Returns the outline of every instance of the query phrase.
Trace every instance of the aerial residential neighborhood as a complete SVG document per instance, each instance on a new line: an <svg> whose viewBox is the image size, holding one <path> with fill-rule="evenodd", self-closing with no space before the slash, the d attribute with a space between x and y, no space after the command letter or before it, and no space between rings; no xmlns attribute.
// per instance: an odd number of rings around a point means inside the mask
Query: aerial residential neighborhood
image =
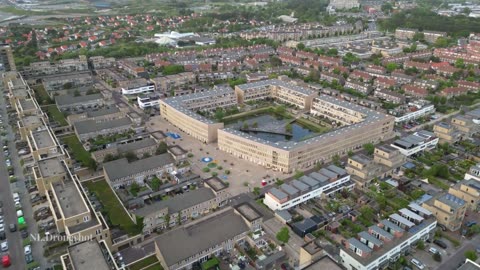
<svg viewBox="0 0 480 270"><path fill-rule="evenodd" d="M480 2L447 0L378 0L190 1L145 1L115 0L75 2L0 0L0 145L0 250L1 268L20 270L109 270L260 269L277 270L480 269L480 18Z"/></svg>

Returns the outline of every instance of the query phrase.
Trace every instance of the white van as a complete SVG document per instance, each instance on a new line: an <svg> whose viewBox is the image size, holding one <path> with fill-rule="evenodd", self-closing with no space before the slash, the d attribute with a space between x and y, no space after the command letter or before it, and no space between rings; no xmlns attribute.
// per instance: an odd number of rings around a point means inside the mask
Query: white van
<svg viewBox="0 0 480 270"><path fill-rule="evenodd" d="M425 265L421 262L418 260L414 258L412 258L411 263L413 264L421 270L425 268Z"/></svg>
<svg viewBox="0 0 480 270"><path fill-rule="evenodd" d="M15 202L19 202L20 200L19 194L17 193L13 193L13 198Z"/></svg>
<svg viewBox="0 0 480 270"><path fill-rule="evenodd" d="M23 211L22 210L18 210L17 213L17 217L22 217L23 215Z"/></svg>

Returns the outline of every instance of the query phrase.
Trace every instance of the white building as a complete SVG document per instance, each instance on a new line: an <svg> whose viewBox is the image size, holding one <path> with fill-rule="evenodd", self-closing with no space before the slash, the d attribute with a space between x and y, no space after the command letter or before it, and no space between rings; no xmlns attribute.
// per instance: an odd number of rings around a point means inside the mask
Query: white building
<svg viewBox="0 0 480 270"><path fill-rule="evenodd" d="M409 253L414 247L419 240L427 240L434 231L437 225L437 221L432 217L430 212L417 205L412 206L411 204L409 209L405 208L400 210L398 214L393 214L387 219L381 221L377 224L369 227L367 231L363 231L358 234L356 238L351 238L345 241L344 245L340 250L340 262L347 270L359 270L384 269L391 263L395 263L401 256Z"/></svg>
<svg viewBox="0 0 480 270"><path fill-rule="evenodd" d="M131 87L123 87L121 88L123 96L124 95L135 95L142 94L151 93L155 91L155 85L153 84L145 84L147 85L142 85Z"/></svg>
<svg viewBox="0 0 480 270"><path fill-rule="evenodd" d="M408 121L416 119L429 114L433 114L436 110L434 106L435 105L428 105L415 111L407 113L401 116L395 118L395 123L399 123Z"/></svg>
<svg viewBox="0 0 480 270"><path fill-rule="evenodd" d="M160 101L160 97L156 95L149 95L147 96L138 96L137 98L137 102L140 108L143 109L154 107L159 107Z"/></svg>
<svg viewBox="0 0 480 270"><path fill-rule="evenodd" d="M283 184L277 188L272 188L265 194L264 203L266 205L273 211L280 210L285 210L295 206L311 199L323 195L328 196L344 189L353 189L354 183L350 180L350 176L345 170L334 165L331 165L326 168L324 168L317 172L314 172L308 175L292 181L287 184Z"/></svg>
<svg viewBox="0 0 480 270"><path fill-rule="evenodd" d="M394 141L391 146L399 150L402 154L406 156L410 156L422 151L426 150L430 150L436 147L440 139L436 137L434 133L424 130L422 130L403 138Z"/></svg>
<svg viewBox="0 0 480 270"><path fill-rule="evenodd" d="M480 164L476 164L470 168L468 172L466 172L465 176L465 180L469 180L472 179L478 181L480 181Z"/></svg>

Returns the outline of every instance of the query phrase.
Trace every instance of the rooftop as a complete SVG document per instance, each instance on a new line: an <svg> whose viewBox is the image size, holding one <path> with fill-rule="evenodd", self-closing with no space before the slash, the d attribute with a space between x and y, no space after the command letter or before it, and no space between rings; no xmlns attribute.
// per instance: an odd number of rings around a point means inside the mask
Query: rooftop
<svg viewBox="0 0 480 270"><path fill-rule="evenodd" d="M32 137L36 146L37 149L39 149L51 147L55 146L56 144L48 129L44 129L44 130L33 132L32 133Z"/></svg>
<svg viewBox="0 0 480 270"><path fill-rule="evenodd" d="M256 220L262 217L262 215L254 208L248 203L243 203L234 207L244 218L251 222Z"/></svg>
<svg viewBox="0 0 480 270"><path fill-rule="evenodd" d="M36 107L32 99L23 99L19 100L20 105L23 111L33 110L37 108Z"/></svg>
<svg viewBox="0 0 480 270"><path fill-rule="evenodd" d="M167 208L169 214L181 212L181 211L205 202L215 198L216 197L213 191L209 188L203 187L192 191L175 196L166 200L159 201L149 205L147 205L134 211L134 214L143 217L161 210Z"/></svg>
<svg viewBox="0 0 480 270"><path fill-rule="evenodd" d="M105 254L100 247L99 243L95 241L85 241L68 247L69 256L75 270L93 270L91 269L100 270L110 270L110 266L108 265L106 260L103 254Z"/></svg>
<svg viewBox="0 0 480 270"><path fill-rule="evenodd" d="M65 218L73 217L73 216L88 212L88 209L84 202L79 190L76 186L74 182L70 181L67 181L63 183L57 183L53 184L53 190L57 196L58 202Z"/></svg>
<svg viewBox="0 0 480 270"><path fill-rule="evenodd" d="M158 144L157 143L154 139L150 138L146 138L132 142L120 144L117 145L118 152L121 153L125 153L130 151L134 151L145 148L150 147L156 146Z"/></svg>
<svg viewBox="0 0 480 270"><path fill-rule="evenodd" d="M175 264L188 258L218 245L237 236L247 233L249 228L242 218L230 208L223 211L212 214L203 219L197 221L165 233L159 236L155 239L155 243L168 266Z"/></svg>
<svg viewBox="0 0 480 270"><path fill-rule="evenodd" d="M116 119L109 121L101 122L97 122L93 120L87 120L79 122L74 123L75 128L79 134L83 134L100 131L107 129L115 129L113 128L129 125L133 124L132 123L130 119L126 117L122 118Z"/></svg>
<svg viewBox="0 0 480 270"><path fill-rule="evenodd" d="M165 166L169 164L173 164L175 161L169 153L158 155L135 161L129 163L126 158L119 159L114 161L108 162L103 165L105 172L109 176L110 181L114 181L122 178L149 171L153 170L157 168Z"/></svg>
<svg viewBox="0 0 480 270"><path fill-rule="evenodd" d="M55 158L50 158L52 159L41 160L37 162L38 167L43 178L52 177L65 174L67 173L65 168L61 161L59 159Z"/></svg>
<svg viewBox="0 0 480 270"><path fill-rule="evenodd" d="M466 202L464 200L457 197L451 194L447 193L437 198L437 200L441 202L450 206L451 208L456 209L460 208L464 206Z"/></svg>
<svg viewBox="0 0 480 270"><path fill-rule="evenodd" d="M56 104L60 106L64 106L78 104L96 100L102 100L103 96L100 94L92 94L90 95L82 95L78 96L68 95L64 95L56 96L55 99Z"/></svg>
<svg viewBox="0 0 480 270"><path fill-rule="evenodd" d="M223 190L227 188L227 186L220 178L216 177L212 177L205 180L204 179L204 183L210 187L210 188L216 192Z"/></svg>
<svg viewBox="0 0 480 270"><path fill-rule="evenodd" d="M86 113L87 117L90 118L103 116L120 112L119 108L115 106L113 107L104 108L93 110L88 110Z"/></svg>

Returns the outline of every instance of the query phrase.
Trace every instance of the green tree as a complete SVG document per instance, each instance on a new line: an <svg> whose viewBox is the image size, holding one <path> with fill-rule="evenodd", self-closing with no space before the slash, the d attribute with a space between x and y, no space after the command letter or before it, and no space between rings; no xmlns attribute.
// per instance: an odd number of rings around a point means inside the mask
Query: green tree
<svg viewBox="0 0 480 270"><path fill-rule="evenodd" d="M390 72L391 72L397 69L398 67L396 63L388 63L386 66L387 71Z"/></svg>
<svg viewBox="0 0 480 270"><path fill-rule="evenodd" d="M244 122L242 128L244 129L248 129L249 127L248 123L246 122Z"/></svg>
<svg viewBox="0 0 480 270"><path fill-rule="evenodd" d="M165 67L164 67L162 71L163 75L171 75L180 73L184 72L184 66L182 65L170 65Z"/></svg>
<svg viewBox="0 0 480 270"><path fill-rule="evenodd" d="M386 2L381 5L381 9L384 13L388 14L389 13L393 10L393 7L391 3L390 2Z"/></svg>
<svg viewBox="0 0 480 270"><path fill-rule="evenodd" d="M334 163L336 166L340 166L340 157L339 155L334 155L332 158L333 165Z"/></svg>
<svg viewBox="0 0 480 270"><path fill-rule="evenodd" d="M254 187L253 192L256 196L260 195L260 188L258 187Z"/></svg>
<svg viewBox="0 0 480 270"><path fill-rule="evenodd" d="M155 175L151 181L150 185L152 189L152 190L157 191L158 191L161 185L162 185L162 181L156 176Z"/></svg>
<svg viewBox="0 0 480 270"><path fill-rule="evenodd" d="M280 230L276 235L277 240L284 244L288 242L290 237L288 228L286 227L284 227L280 229Z"/></svg>
<svg viewBox="0 0 480 270"><path fill-rule="evenodd" d="M301 43L298 43L296 47L297 47L298 50L304 50L305 48L305 44Z"/></svg>
<svg viewBox="0 0 480 270"><path fill-rule="evenodd" d="M77 89L76 89L73 94L76 98L77 97L81 95L80 91Z"/></svg>
<svg viewBox="0 0 480 270"><path fill-rule="evenodd" d="M139 192L141 187L140 186L137 182L133 182L130 187L130 191L132 195L136 197L138 193Z"/></svg>
<svg viewBox="0 0 480 270"><path fill-rule="evenodd" d="M473 250L467 250L464 254L466 258L472 260L472 261L476 261L478 258L478 257L475 251Z"/></svg>
<svg viewBox="0 0 480 270"><path fill-rule="evenodd" d="M368 144L364 144L363 147L367 154L369 155L373 155L375 148L375 146L371 143L366 143Z"/></svg>
<svg viewBox="0 0 480 270"><path fill-rule="evenodd" d="M216 120L221 121L225 115L225 113L223 109L221 108L217 108L215 112L215 119L218 119Z"/></svg>
<svg viewBox="0 0 480 270"><path fill-rule="evenodd" d="M425 248L425 244L423 240L419 240L417 243L417 249L424 250Z"/></svg>
<svg viewBox="0 0 480 270"><path fill-rule="evenodd" d="M138 160L138 158L136 154L134 152L130 151L126 153L125 153L124 157L129 161L127 162L132 162Z"/></svg>
<svg viewBox="0 0 480 270"><path fill-rule="evenodd" d="M464 68L465 66L464 59L460 58L458 58L455 62L455 67L458 68Z"/></svg>
<svg viewBox="0 0 480 270"><path fill-rule="evenodd" d="M111 154L106 154L108 155L105 155L103 162L105 163L111 161L116 160L115 156Z"/></svg>
<svg viewBox="0 0 480 270"><path fill-rule="evenodd" d="M73 87L73 83L69 82L68 82L63 85L63 89L66 89L67 90L72 88Z"/></svg>
<svg viewBox="0 0 480 270"><path fill-rule="evenodd" d="M164 142L163 141L159 143L159 145L156 150L156 155L160 155L166 153L167 153L168 147L168 145Z"/></svg>

